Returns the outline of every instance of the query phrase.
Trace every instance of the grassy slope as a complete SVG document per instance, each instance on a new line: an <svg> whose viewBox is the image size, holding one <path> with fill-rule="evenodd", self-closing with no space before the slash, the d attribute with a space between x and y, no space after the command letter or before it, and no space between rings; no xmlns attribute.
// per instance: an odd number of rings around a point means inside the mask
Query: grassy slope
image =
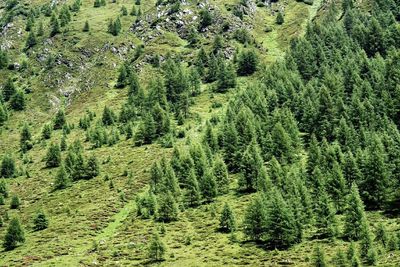
<svg viewBox="0 0 400 267"><path fill-rule="evenodd" d="M149 235L160 226L152 221L136 219L134 215L135 206L133 200L137 193L145 190L148 178L148 168L152 162L171 152L167 149L162 149L158 144L134 149L130 141L123 141L112 147L105 147L92 151L87 147L86 154L95 153L102 163L111 155L111 162L100 164L103 174L108 173L115 186L111 189L108 182L103 180L103 175L89 181L80 181L64 191L51 192L52 181L56 170L44 169L43 159L46 144L38 142L29 154L33 162L25 166L31 177L21 176L9 181L10 191L19 195L23 202L20 211L9 211L9 216L18 215L26 229L27 243L13 251L0 254L0 265L16 266L30 264L45 266L110 265L146 265L146 247ZM107 44L117 47L130 43L137 45L140 41L128 29L134 17L122 17L123 33L116 38L105 33L108 18L115 18L124 3L129 9L134 1L120 0L118 4L109 4L105 7L94 9L91 1L85 1L80 11L70 24L70 31L63 37L56 37L53 45L39 44L40 49L47 47L54 54L61 53L77 65L82 61L83 71L76 68L68 69L61 65L50 73L46 73L37 63L30 59L37 76L27 79L22 75L18 77L18 85L31 87L35 90L31 95L27 111L13 114L0 136L0 153L18 150L19 128L25 120L32 126L35 140L39 139L42 124L50 120L57 107L49 105L48 98L59 97L58 88L78 87L83 91L67 108L67 121L76 124L86 109L94 110L99 117L105 104L117 110L125 98L125 91L112 89L116 74L116 70L122 59L109 51L100 50ZM166 234L163 238L168 248L166 265L181 266L200 266L246 264L267 266L290 260L300 266L307 266L315 241L308 241L287 251L266 251L250 243L232 242L228 236L216 232L218 217L212 216L215 209L217 215L225 201L231 202L240 224L243 208L251 196L237 196L234 191L236 180L232 177L232 189L229 195L218 198L215 203L186 211L180 215L180 221L166 225ZM262 56L265 63L270 63L281 57L291 37L301 34L307 20L316 14L316 6L310 7L295 1L287 1L285 25L274 27L274 18L266 9L258 9L255 17L253 35L268 52ZM212 101L224 103L229 99L229 95L212 95L205 84L203 93L195 99L191 111L194 117L184 126L192 129L188 132L192 138L197 138L201 127L198 118L203 122L214 114L220 114L223 109L214 110L210 108ZM50 219L50 228L40 232L31 232L32 215L40 208L44 208ZM184 42L172 41L181 45L172 47L159 38L145 51L185 51ZM61 86L55 86L51 80L62 76L66 70L71 72L72 79L63 82ZM84 140L84 131L75 129L68 138L69 143L78 138ZM145 83L154 71L147 67L141 73L141 80ZM341 242L334 244L323 244L329 257L337 246L342 246ZM80 32L86 19L90 20L91 30L89 34ZM81 59L80 48L94 52L93 56ZM52 142L60 141L61 132L54 132ZM132 181L121 174L128 169L133 175ZM13 58L25 58L17 50L13 50ZM265 25L273 25L274 30L268 33L264 32ZM127 197L127 202L120 201L120 192L124 192ZM369 214L376 221L383 220L379 214ZM154 1L141 1L148 4L142 10L151 8ZM220 6L224 11L223 1L210 1ZM15 38L15 44L21 48L24 43ZM17 29L25 24L21 21L16 21ZM186 238L191 238L191 245L184 245ZM0 207L1 213L8 209L8 205ZM4 70L0 75L3 80L7 75ZM93 242L100 247L93 252ZM4 226L0 231L0 237L4 234ZM18 165L23 166L22 161L18 158ZM248 80L242 80L243 86ZM241 232L236 238L241 239ZM43 3L38 0L34 3Z"/></svg>

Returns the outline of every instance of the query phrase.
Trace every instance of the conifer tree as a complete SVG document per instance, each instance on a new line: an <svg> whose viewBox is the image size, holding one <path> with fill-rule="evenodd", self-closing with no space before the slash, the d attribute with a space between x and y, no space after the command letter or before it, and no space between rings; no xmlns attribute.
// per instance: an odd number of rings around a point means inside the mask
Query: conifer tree
<svg viewBox="0 0 400 267"><path fill-rule="evenodd" d="M181 194L178 180L173 169L170 164L167 164L167 165L164 169L163 189L164 192L169 191L171 192L173 196L177 199L180 195Z"/></svg>
<svg viewBox="0 0 400 267"><path fill-rule="evenodd" d="M242 174L239 179L238 184L239 182L239 189L247 192L251 192L257 190L257 181L258 177L263 165L263 161L260 152L259 147L254 139L248 146L242 157L241 163L241 167L240 169Z"/></svg>
<svg viewBox="0 0 400 267"><path fill-rule="evenodd" d="M2 93L3 98L5 102L9 101L13 95L17 92L17 90L11 77L9 77L6 82L3 86Z"/></svg>
<svg viewBox="0 0 400 267"><path fill-rule="evenodd" d="M4 125L5 121L6 122L8 118L8 114L6 106L0 101L0 126ZM1 94L0 97L1 99Z"/></svg>
<svg viewBox="0 0 400 267"><path fill-rule="evenodd" d="M200 188L202 197L204 198L206 202L211 202L217 195L217 185L214 177L211 171L206 171L203 176L200 180Z"/></svg>
<svg viewBox="0 0 400 267"><path fill-rule="evenodd" d="M59 33L60 33L60 27L59 22L54 13L53 13L51 18L50 21L50 37L53 37Z"/></svg>
<svg viewBox="0 0 400 267"><path fill-rule="evenodd" d="M157 204L158 202L157 213L157 219L158 221L167 222L176 221L178 218L178 213L179 211L178 206L171 192L167 191L167 192L158 197Z"/></svg>
<svg viewBox="0 0 400 267"><path fill-rule="evenodd" d="M218 154L215 160L214 159L213 167L212 171L214 176L217 183L217 190L219 194L224 194L228 192L229 190L229 183L230 183L228 175L227 167L222 159Z"/></svg>
<svg viewBox="0 0 400 267"><path fill-rule="evenodd" d="M107 106L105 106L103 110L102 120L103 124L107 126L112 125L114 124L115 120L115 115L113 111Z"/></svg>
<svg viewBox="0 0 400 267"><path fill-rule="evenodd" d="M86 20L84 26L82 30L84 32L89 32L90 30L89 22Z"/></svg>
<svg viewBox="0 0 400 267"><path fill-rule="evenodd" d="M257 195L252 201L246 209L245 215L243 223L244 233L249 239L256 241L260 241L265 239L266 232L268 227L267 222L268 218L266 205L265 205L264 201L260 195Z"/></svg>
<svg viewBox="0 0 400 267"><path fill-rule="evenodd" d="M24 110L26 106L25 94L24 93L22 90L17 90L15 94L11 97L10 101L10 105L13 110L20 111Z"/></svg>
<svg viewBox="0 0 400 267"><path fill-rule="evenodd" d="M327 267L327 264L325 259L325 255L322 249L319 246L315 248L314 255L314 262L313 266L318 267Z"/></svg>
<svg viewBox="0 0 400 267"><path fill-rule="evenodd" d="M44 34L44 28L43 23L44 22L40 21L38 27L37 26L37 31L36 35L39 36L43 36Z"/></svg>
<svg viewBox="0 0 400 267"><path fill-rule="evenodd" d="M200 190L197 178L195 173L193 169L190 169L185 185L185 201L187 202L188 206L194 207L200 204L200 198L201 198L200 194Z"/></svg>
<svg viewBox="0 0 400 267"><path fill-rule="evenodd" d="M164 175L163 170L162 170L160 165L158 162L154 162L150 170L150 185L152 190L156 195L159 191L160 193L160 188L162 184Z"/></svg>
<svg viewBox="0 0 400 267"><path fill-rule="evenodd" d="M339 164L335 161L333 165L333 170L332 168L331 176L329 182L329 190L336 206L336 210L341 211L343 211L343 207L345 203L346 191L346 182L344 178L342 170Z"/></svg>
<svg viewBox="0 0 400 267"><path fill-rule="evenodd" d="M5 154L3 157L1 167L1 176L5 178L11 178L15 176L16 174L16 170L15 161L10 154Z"/></svg>
<svg viewBox="0 0 400 267"><path fill-rule="evenodd" d="M59 169L55 178L54 185L54 189L59 190L61 190L66 188L69 186L70 182L69 176L63 164L62 164Z"/></svg>
<svg viewBox="0 0 400 267"><path fill-rule="evenodd" d="M203 143L207 145L208 145L212 152L216 152L218 148L218 142L217 137L215 133L213 128L209 122L206 123L206 128L203 137Z"/></svg>
<svg viewBox="0 0 400 267"><path fill-rule="evenodd" d="M99 175L100 171L99 169L99 165L96 157L94 156L96 155L91 155L88 159L86 165L85 171L85 175L86 179L90 179L95 177Z"/></svg>
<svg viewBox="0 0 400 267"><path fill-rule="evenodd" d="M33 47L37 44L36 37L35 33L32 31L30 32L29 32L25 45L25 50L28 50Z"/></svg>
<svg viewBox="0 0 400 267"><path fill-rule="evenodd" d="M245 50L240 53L238 59L238 69L237 71L239 76L247 76L252 74L257 70L258 64L258 60L259 62L258 56L255 51L255 50L250 49L252 50Z"/></svg>
<svg viewBox="0 0 400 267"><path fill-rule="evenodd" d="M63 109L59 109L57 112L53 121L53 129L55 130L62 129L66 122L65 114Z"/></svg>
<svg viewBox="0 0 400 267"><path fill-rule="evenodd" d="M216 91L216 92L223 93L236 86L236 73L233 66L230 62L226 63L225 61L221 61L218 65L218 70L216 80L217 78Z"/></svg>
<svg viewBox="0 0 400 267"><path fill-rule="evenodd" d="M126 64L122 64L119 70L119 73L116 85L116 88L123 88L127 85L128 79L129 78L128 75L125 65Z"/></svg>
<svg viewBox="0 0 400 267"><path fill-rule="evenodd" d="M49 223L45 213L42 211L38 211L33 221L34 225L33 229L36 231L44 230L44 229L48 228L48 225Z"/></svg>
<svg viewBox="0 0 400 267"><path fill-rule="evenodd" d="M5 198L9 197L8 196L8 189L5 179L0 179L0 195L4 197Z"/></svg>
<svg viewBox="0 0 400 267"><path fill-rule="evenodd" d="M286 202L283 198L281 194L275 187L272 191L271 199L269 200L268 207L268 225L267 229L268 243L272 246L279 248L285 248L290 246L297 241L297 237L295 220L293 212Z"/></svg>
<svg viewBox="0 0 400 267"><path fill-rule="evenodd" d="M360 185L361 190L364 201L369 208L380 208L386 203L387 199L389 183L389 172L385 162L386 154L384 150L384 146L378 136L373 136L372 140L367 152L366 157L365 167L363 171L364 176L362 181Z"/></svg>
<svg viewBox="0 0 400 267"><path fill-rule="evenodd" d="M45 159L46 161L46 167L53 168L51 167L56 167L60 166L61 162L61 152L60 148L58 144L51 143L46 155Z"/></svg>
<svg viewBox="0 0 400 267"><path fill-rule="evenodd" d="M13 218L10 223L7 230L6 234L4 238L3 246L5 250L10 251L8 250L12 250L15 248L20 244L24 243L25 241L24 231L23 231L22 227L18 218Z"/></svg>
<svg viewBox="0 0 400 267"><path fill-rule="evenodd" d="M235 217L232 210L228 204L226 203L225 203L221 214L219 227L220 231L225 232L234 232L236 229L236 224Z"/></svg>
<svg viewBox="0 0 400 267"><path fill-rule="evenodd" d="M346 267L347 265L347 260L346 256L340 248L337 251L335 256L334 259L335 266L340 267Z"/></svg>
<svg viewBox="0 0 400 267"><path fill-rule="evenodd" d="M387 231L383 223L379 223L375 234L375 240L381 242L383 246L386 246L388 242L388 236Z"/></svg>
<svg viewBox="0 0 400 267"><path fill-rule="evenodd" d="M333 238L337 237L338 233L338 227L334 209L332 205L329 201L329 198L324 189L317 194L319 194L317 202L316 213L316 219L317 223L315 224L319 227L321 235L328 237Z"/></svg>
<svg viewBox="0 0 400 267"><path fill-rule="evenodd" d="M160 239L160 238L157 233L155 234L154 234L152 239L148 248L148 255L151 260L156 261L160 261L164 260L164 255L166 251L166 249L165 245Z"/></svg>
<svg viewBox="0 0 400 267"><path fill-rule="evenodd" d="M354 240L356 241L360 239L363 228L363 225L366 225L366 219L363 202L360 197L357 185L353 183L350 193L347 200L347 205L346 209L344 213L345 214L345 218L344 235L350 240Z"/></svg>
<svg viewBox="0 0 400 267"><path fill-rule="evenodd" d="M276 18L276 24L281 25L284 23L284 17L282 13L283 12L278 12L278 14Z"/></svg>
<svg viewBox="0 0 400 267"><path fill-rule="evenodd" d="M10 209L19 209L21 203L19 197L16 195L14 195L11 200L10 205Z"/></svg>
<svg viewBox="0 0 400 267"><path fill-rule="evenodd" d="M48 123L47 123L43 126L42 131L42 139L46 140L51 138L52 128L52 126Z"/></svg>
<svg viewBox="0 0 400 267"><path fill-rule="evenodd" d="M136 6L134 5L133 4L130 14L132 16L136 16L137 14Z"/></svg>
<svg viewBox="0 0 400 267"><path fill-rule="evenodd" d="M31 144L32 139L32 135L30 130L28 124L25 123L21 131L20 140L21 151L25 153L27 151L32 148L32 142Z"/></svg>

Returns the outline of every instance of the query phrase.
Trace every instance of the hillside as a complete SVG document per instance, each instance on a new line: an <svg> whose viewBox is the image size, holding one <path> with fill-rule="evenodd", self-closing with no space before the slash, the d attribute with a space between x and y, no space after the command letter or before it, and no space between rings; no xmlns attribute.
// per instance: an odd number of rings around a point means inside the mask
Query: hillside
<svg viewBox="0 0 400 267"><path fill-rule="evenodd" d="M274 1L234 0L183 1L177 0L0 0L0 201L0 266L234 266L238 265L265 266L291 265L296 266L400 266L400 64L400 2L396 0L363 1L285 0Z"/></svg>

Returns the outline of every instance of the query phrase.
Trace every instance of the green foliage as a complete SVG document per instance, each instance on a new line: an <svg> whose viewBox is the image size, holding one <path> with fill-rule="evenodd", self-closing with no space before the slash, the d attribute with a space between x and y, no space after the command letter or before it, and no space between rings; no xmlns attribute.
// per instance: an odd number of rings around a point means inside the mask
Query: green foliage
<svg viewBox="0 0 400 267"><path fill-rule="evenodd" d="M157 197L157 213L156 213L158 222L159 221L166 222L176 221L178 219L178 215L179 211L177 204L171 192L168 191Z"/></svg>
<svg viewBox="0 0 400 267"><path fill-rule="evenodd" d="M4 197L5 198L7 198L9 193L6 181L4 180L6 179L0 179L0 195Z"/></svg>
<svg viewBox="0 0 400 267"><path fill-rule="evenodd" d="M86 20L84 26L82 30L84 32L89 32L90 30L89 22Z"/></svg>
<svg viewBox="0 0 400 267"><path fill-rule="evenodd" d="M276 24L281 25L284 23L284 17L282 13L283 12L278 12L276 19Z"/></svg>
<svg viewBox="0 0 400 267"><path fill-rule="evenodd" d="M10 209L19 209L21 203L19 197L16 195L14 195L11 199L10 205Z"/></svg>
<svg viewBox="0 0 400 267"><path fill-rule="evenodd" d="M61 162L61 151L59 145L54 143L51 143L49 147L45 158L46 162L46 167L51 168L60 166Z"/></svg>
<svg viewBox="0 0 400 267"><path fill-rule="evenodd" d="M13 95L17 92L17 90L15 86L12 78L10 78L12 77L8 78L3 86L2 92L2 96L4 100L6 102L10 100Z"/></svg>
<svg viewBox="0 0 400 267"><path fill-rule="evenodd" d="M259 58L255 50L251 49L249 50L244 50L239 54L238 59L238 69L237 71L239 75L244 76L250 75L254 73L257 69L258 67Z"/></svg>
<svg viewBox="0 0 400 267"><path fill-rule="evenodd" d="M211 13L208 9L205 8L200 11L200 15L199 30L201 30L211 25L213 21L213 17Z"/></svg>
<svg viewBox="0 0 400 267"><path fill-rule="evenodd" d="M64 165L61 165L58 171L54 181L54 189L56 190L60 190L64 189L68 187L70 183L70 180L65 168Z"/></svg>
<svg viewBox="0 0 400 267"><path fill-rule="evenodd" d="M20 140L21 151L24 152L25 152L31 149L33 145L32 144L32 135L29 126L25 123L21 131Z"/></svg>
<svg viewBox="0 0 400 267"><path fill-rule="evenodd" d="M21 111L25 109L26 105L25 95L23 91L21 90L17 90L13 96L11 97L10 101L10 105L13 110L17 111Z"/></svg>
<svg viewBox="0 0 400 267"><path fill-rule="evenodd" d="M43 126L42 131L42 139L46 140L51 138L52 131L53 129L51 128L53 128L51 124L49 123L47 123Z"/></svg>
<svg viewBox="0 0 400 267"><path fill-rule="evenodd" d="M318 267L326 267L327 265L325 258L325 255L322 249L318 246L319 247L316 247L314 254L314 261L313 266Z"/></svg>
<svg viewBox="0 0 400 267"><path fill-rule="evenodd" d="M59 109L57 112L53 121L53 129L55 130L62 129L63 127L66 123L65 113L63 109Z"/></svg>
<svg viewBox="0 0 400 267"><path fill-rule="evenodd" d="M18 218L13 218L10 223L7 229L6 236L5 234L4 239L3 246L6 251L15 249L18 245L24 243L25 241L24 231L23 231L22 227Z"/></svg>
<svg viewBox="0 0 400 267"><path fill-rule="evenodd" d="M214 176L217 183L218 193L220 194L224 194L228 193L229 189L230 180L229 180L227 167L222 158L218 155L214 161L213 164L212 172Z"/></svg>
<svg viewBox="0 0 400 267"><path fill-rule="evenodd" d="M356 241L360 239L363 228L363 225L366 225L366 219L363 202L360 197L357 185L353 183L351 189L349 197L348 195L347 206L345 212L345 222L344 235L350 240L354 240Z"/></svg>
<svg viewBox="0 0 400 267"><path fill-rule="evenodd" d="M49 221L48 220L44 212L42 211L38 211L40 212L37 212L33 221L34 227L32 228L36 231L44 230L44 229L48 228Z"/></svg>
<svg viewBox="0 0 400 267"><path fill-rule="evenodd" d="M5 154L3 157L1 165L1 177L7 178L11 178L15 176L16 174L16 170L15 161L13 157L9 154Z"/></svg>
<svg viewBox="0 0 400 267"><path fill-rule="evenodd" d="M225 232L232 232L236 230L236 221L233 212L230 207L227 203L225 203L222 211L219 223L219 227L220 231Z"/></svg>
<svg viewBox="0 0 400 267"><path fill-rule="evenodd" d="M160 261L164 260L164 257L166 250L165 244L162 241L158 235L159 234L154 234L148 248L148 257L153 261Z"/></svg>

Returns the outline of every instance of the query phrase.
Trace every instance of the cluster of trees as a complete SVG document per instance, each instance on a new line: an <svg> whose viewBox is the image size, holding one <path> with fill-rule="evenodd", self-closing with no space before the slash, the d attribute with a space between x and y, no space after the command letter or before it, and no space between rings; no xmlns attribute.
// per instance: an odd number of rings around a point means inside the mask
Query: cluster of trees
<svg viewBox="0 0 400 267"><path fill-rule="evenodd" d="M147 193L137 199L138 215L147 218L154 215L155 219L159 221L166 222L177 220L180 209L194 207L206 203L212 202L216 196L229 192L229 182L227 168L224 162L218 154L214 154L208 145L205 140L203 143L194 143L189 146L188 151L175 146L171 161L167 162L164 157L160 163L154 163L151 168L150 173L150 189ZM221 224L221 230L226 231L234 229L234 222L230 214L225 214ZM224 212L229 213L229 211Z"/></svg>
<svg viewBox="0 0 400 267"><path fill-rule="evenodd" d="M15 85L13 80L10 76L5 82L3 85L1 93L0 102L0 121L3 121L3 123L7 120L8 116L6 104L7 103L13 110L18 111L24 110L26 106L26 99L24 91L22 89L18 89Z"/></svg>
<svg viewBox="0 0 400 267"><path fill-rule="evenodd" d="M321 24L310 24L304 37L294 40L284 60L275 64L263 74L262 81L251 85L230 101L224 119L214 125L207 123L202 144L191 144L187 152L176 147L170 162L162 161L151 168L151 190L138 199L138 214L167 222L178 218L180 208L196 206L204 202L212 201L215 196L224 191L223 186L229 184L227 170L238 174L238 192L257 192L245 215L243 229L247 238L261 242L272 248L286 248L303 240L303 228L308 225L313 226L319 238L339 238L360 243L360 255L353 253L349 259L355 262L364 261L374 263L377 259L376 245L364 209L388 209L399 200L400 146L398 93L399 43L394 41L398 36L394 11L386 3L376 3L368 23L359 9L346 6L343 22L337 22L338 15L333 7ZM201 49L195 65L201 77L211 77L214 53L208 55ZM234 221L228 208L224 208L221 229L234 228ZM343 231L338 228L336 214L343 214L345 223ZM174 90L180 86L174 86L171 91L167 86L167 99L174 104ZM254 72L250 66L244 66L240 75L247 75ZM391 234L391 248L397 248L396 236ZM384 234L377 232L375 240L388 240ZM389 30L376 32L377 23ZM360 39L359 31L370 34L368 38ZM321 251L317 251L318 261L324 261ZM218 51L220 44L217 40L213 47ZM219 171L215 170L216 161L220 167ZM220 172L224 178L215 178ZM242 60L247 64L252 60Z"/></svg>

